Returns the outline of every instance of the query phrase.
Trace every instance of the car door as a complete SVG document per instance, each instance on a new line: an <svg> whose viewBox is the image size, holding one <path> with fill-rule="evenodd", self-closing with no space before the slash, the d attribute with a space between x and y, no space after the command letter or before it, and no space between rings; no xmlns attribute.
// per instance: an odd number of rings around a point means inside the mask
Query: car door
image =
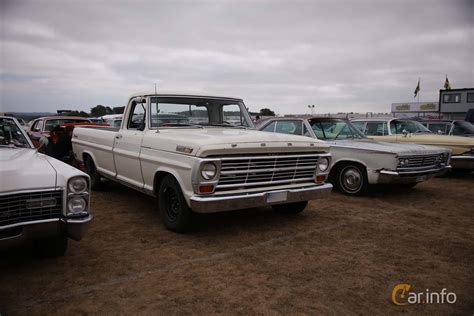
<svg viewBox="0 0 474 316"><path fill-rule="evenodd" d="M143 188L143 179L139 157L140 155L142 141L146 126L146 103L138 103L135 101L131 101L130 110L124 120L123 128L116 133L114 143L114 158L117 175L117 179L125 182L139 188Z"/></svg>

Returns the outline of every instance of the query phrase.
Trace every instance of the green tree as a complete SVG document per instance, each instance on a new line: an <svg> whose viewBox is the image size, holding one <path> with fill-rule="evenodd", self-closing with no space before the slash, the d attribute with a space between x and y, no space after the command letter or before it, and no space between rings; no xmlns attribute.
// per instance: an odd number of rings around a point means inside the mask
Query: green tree
<svg viewBox="0 0 474 316"><path fill-rule="evenodd" d="M94 117L100 117L107 114L107 110L105 106L101 105L97 105L91 108L91 115Z"/></svg>
<svg viewBox="0 0 474 316"><path fill-rule="evenodd" d="M113 107L113 114L123 114L124 112L125 106L120 106L122 107Z"/></svg>
<svg viewBox="0 0 474 316"><path fill-rule="evenodd" d="M268 108L264 108L260 109L260 115L265 116L275 116L275 112L271 110Z"/></svg>

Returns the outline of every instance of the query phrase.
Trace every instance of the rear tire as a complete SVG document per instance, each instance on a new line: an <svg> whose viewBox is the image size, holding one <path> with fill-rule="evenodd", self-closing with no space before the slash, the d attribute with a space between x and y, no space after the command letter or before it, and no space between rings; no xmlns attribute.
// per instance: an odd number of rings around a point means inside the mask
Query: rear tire
<svg viewBox="0 0 474 316"><path fill-rule="evenodd" d="M90 176L91 185L91 189L94 190L98 191L103 190L106 186L107 182L102 181L102 177L101 176L98 172L95 165L93 160L91 157L87 157L84 162L85 168L86 173Z"/></svg>
<svg viewBox="0 0 474 316"><path fill-rule="evenodd" d="M341 166L337 169L336 178L336 185L338 189L342 192L347 195L357 196L364 195L367 191L369 187L368 178L366 168L359 164L353 163L348 163Z"/></svg>
<svg viewBox="0 0 474 316"><path fill-rule="evenodd" d="M164 177L159 186L158 193L158 207L164 224L167 229L174 232L181 233L187 232L191 228L193 214L190 208L189 208L183 195L179 184L173 176L169 175Z"/></svg>
<svg viewBox="0 0 474 316"><path fill-rule="evenodd" d="M35 252L39 257L48 258L58 257L63 256L66 252L68 244L68 238L63 236L58 237L51 237L35 240Z"/></svg>
<svg viewBox="0 0 474 316"><path fill-rule="evenodd" d="M272 205L271 207L272 207L274 211L280 214L298 214L302 212L306 207L308 203L308 201L304 201L302 202L298 202L283 204Z"/></svg>

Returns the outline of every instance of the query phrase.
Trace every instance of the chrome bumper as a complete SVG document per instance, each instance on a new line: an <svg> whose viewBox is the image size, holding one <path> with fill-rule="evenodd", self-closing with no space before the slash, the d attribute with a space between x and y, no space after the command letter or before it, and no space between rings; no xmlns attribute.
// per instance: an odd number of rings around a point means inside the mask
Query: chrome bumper
<svg viewBox="0 0 474 316"><path fill-rule="evenodd" d="M437 175L441 175L447 172L451 169L451 166L445 166L447 167L432 169L425 170L407 171L397 171L381 170L379 176L378 183L387 184L396 184L409 183L420 182L425 181Z"/></svg>
<svg viewBox="0 0 474 316"><path fill-rule="evenodd" d="M307 201L327 197L330 193L333 187L330 183L326 183L319 185L313 185L306 187L294 189L286 189L255 193L241 194L221 196L191 196L190 203L192 210L198 213L211 213L250 208L259 207L268 205L292 203L294 202ZM284 200L280 199L273 199L275 195L284 196L286 192L286 197Z"/></svg>
<svg viewBox="0 0 474 316"><path fill-rule="evenodd" d="M461 155L457 156L452 156L451 159L451 164L454 170L455 169L467 169L474 170L474 156L468 155Z"/></svg>
<svg viewBox="0 0 474 316"><path fill-rule="evenodd" d="M75 240L80 240L84 235L90 222L94 218L90 213L87 217L79 218L58 218L26 222L18 223L0 227L0 248L6 246L17 244L29 239L35 239L56 236L66 236Z"/></svg>

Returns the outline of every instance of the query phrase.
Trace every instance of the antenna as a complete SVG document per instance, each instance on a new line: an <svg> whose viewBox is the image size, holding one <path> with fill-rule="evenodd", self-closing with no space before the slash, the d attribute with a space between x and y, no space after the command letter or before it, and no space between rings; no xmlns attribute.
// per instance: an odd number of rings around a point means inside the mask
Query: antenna
<svg viewBox="0 0 474 316"><path fill-rule="evenodd" d="M155 82L154 86L155 94L157 94L157 87Z"/></svg>

